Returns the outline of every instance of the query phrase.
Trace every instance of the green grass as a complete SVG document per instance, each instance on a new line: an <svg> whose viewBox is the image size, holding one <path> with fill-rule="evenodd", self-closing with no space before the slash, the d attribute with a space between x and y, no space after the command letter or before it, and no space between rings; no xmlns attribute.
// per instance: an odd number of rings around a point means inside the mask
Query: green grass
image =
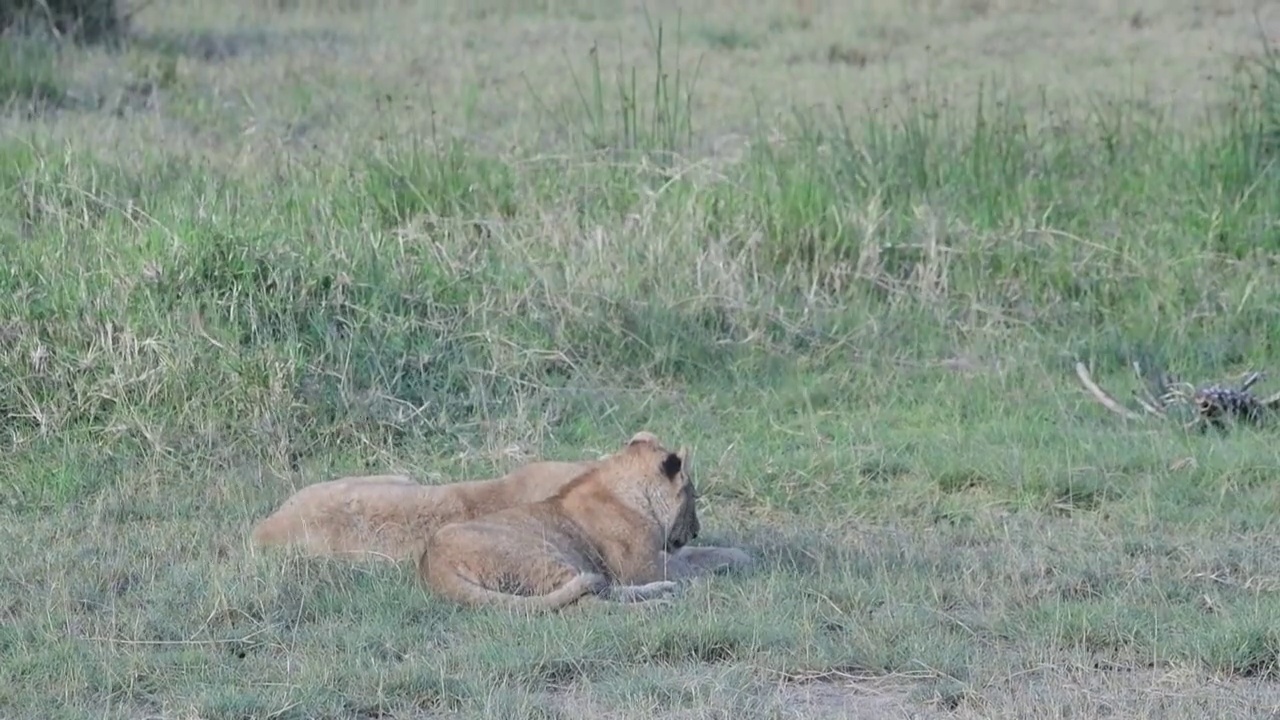
<svg viewBox="0 0 1280 720"><path fill-rule="evenodd" d="M823 57L838 13L811 21L803 4L693 19L657 9L638 21L610 2L538 6L384 6L374 13L323 2L261 10L242 27L173 9L142 12L143 35L124 51L71 49L44 82L91 101L37 116L14 103L0 126L0 497L0 715L7 717L844 717L854 706L877 718L903 707L934 716L1014 716L1257 717L1280 703L1280 559L1275 542L1280 463L1271 429L1188 435L1171 424L1126 424L1084 395L1071 368L1081 358L1121 397L1134 359L1203 382L1280 365L1276 261L1280 231L1280 64L1267 53L1224 76L1194 111L1117 86L1052 93L1026 82L993 82L979 59L927 91L810 101L840 69L796 64L793 103L781 103L766 65L782 57ZM758 572L694 583L670 609L589 608L537 619L451 607L422 590L409 567L357 565L253 551L247 531L298 486L348 473L406 471L430 483L497 475L526 457L581 458L607 452L641 427L694 449L706 542L740 544L762 560ZM844 42L909 48L922 39L887 7ZM450 71L404 55L431 31L469 58ZM940 4L939 33L987 27L987 4ZM502 56L522 32L528 56Z"/></svg>
<svg viewBox="0 0 1280 720"><path fill-rule="evenodd" d="M64 91L58 74L57 57L51 43L34 38L16 36L4 38L0 45L0 105L10 108L17 107L29 110L51 104L56 105L62 98Z"/></svg>

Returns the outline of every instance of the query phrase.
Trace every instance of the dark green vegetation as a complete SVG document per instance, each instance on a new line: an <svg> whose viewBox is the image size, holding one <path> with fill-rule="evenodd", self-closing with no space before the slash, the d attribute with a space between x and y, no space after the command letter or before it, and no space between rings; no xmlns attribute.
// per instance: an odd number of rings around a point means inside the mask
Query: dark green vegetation
<svg viewBox="0 0 1280 720"><path fill-rule="evenodd" d="M0 33L51 35L61 39L93 43L121 41L127 30L129 14L118 0L0 0ZM13 34L6 41L12 40Z"/></svg>
<svg viewBox="0 0 1280 720"><path fill-rule="evenodd" d="M469 133L480 85L413 103L356 83L325 53L360 43L296 8L281 8L278 36L150 32L115 54L67 56L6 38L0 88L11 97L0 154L0 535L0 715L8 717L622 716L890 716L886 698L943 716L1095 714L1105 706L1130 717L1257 716L1280 702L1280 490L1276 430L1187 436L1170 426L1125 424L1084 396L1071 373L1077 357L1122 396L1132 359L1196 380L1228 379L1254 367L1279 373L1280 65L1273 56L1243 64L1223 96L1190 122L1120 93L1073 103L1007 92L909 97L873 113L806 108L781 119L760 109L738 152L710 153L697 54L755 52L766 32L701 29L702 49L655 20L648 59L616 76L604 62L559 61L564 72L508 91L532 98L538 140L511 150L502 134ZM694 585L675 607L655 613L575 611L539 620L452 609L421 592L407 568L358 566L250 552L247 530L298 485L351 472L405 470L432 482L496 475L526 457L582 458L608 451L640 427L693 446L708 542L739 542L763 558L760 573ZM265 58L278 84L229 102L221 64ZM364 116L341 112L337 92L363 97ZM82 68L106 57L109 70L90 83Z"/></svg>

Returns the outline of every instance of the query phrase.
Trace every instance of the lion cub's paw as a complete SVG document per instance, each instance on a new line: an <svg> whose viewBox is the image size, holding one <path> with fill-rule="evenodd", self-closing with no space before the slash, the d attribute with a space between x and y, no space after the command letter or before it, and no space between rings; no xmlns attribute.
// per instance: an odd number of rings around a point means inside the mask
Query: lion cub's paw
<svg viewBox="0 0 1280 720"><path fill-rule="evenodd" d="M665 596L652 599L639 601L626 606L627 607L639 610L657 610L669 608L675 604L675 598L671 596Z"/></svg>
<svg viewBox="0 0 1280 720"><path fill-rule="evenodd" d="M611 587L608 592L609 599L619 602L628 603L637 603L661 600L667 600L674 596L678 589L678 583L671 581L657 581L641 585L617 586Z"/></svg>
<svg viewBox="0 0 1280 720"><path fill-rule="evenodd" d="M679 584L675 581L662 580L653 582L640 586L640 590L644 593L646 598L654 599L670 597L676 594L679 588Z"/></svg>

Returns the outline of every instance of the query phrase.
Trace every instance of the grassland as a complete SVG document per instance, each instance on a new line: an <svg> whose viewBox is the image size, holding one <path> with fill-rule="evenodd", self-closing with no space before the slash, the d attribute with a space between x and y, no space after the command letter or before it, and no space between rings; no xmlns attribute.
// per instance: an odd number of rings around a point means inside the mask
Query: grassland
<svg viewBox="0 0 1280 720"><path fill-rule="evenodd" d="M142 9L137 39L122 49L62 48L6 37L0 71L0 299L0 718L728 717L1268 717L1280 712L1280 451L1272 430L1192 435L1165 424L1125 424L1082 394L1070 368L1081 358L1118 394L1134 359L1204 382L1280 366L1280 65L1262 42L1280 40L1280 12L1241 3L982 0L627 4L613 0L346 3L335 0L173 1ZM534 619L451 608L421 590L408 568L331 562L252 550L247 530L298 486L346 473L404 471L431 483L496 475L528 459L594 457L643 427L694 446L706 541L738 543L762 558L758 572L697 583L663 612L585 609Z"/></svg>

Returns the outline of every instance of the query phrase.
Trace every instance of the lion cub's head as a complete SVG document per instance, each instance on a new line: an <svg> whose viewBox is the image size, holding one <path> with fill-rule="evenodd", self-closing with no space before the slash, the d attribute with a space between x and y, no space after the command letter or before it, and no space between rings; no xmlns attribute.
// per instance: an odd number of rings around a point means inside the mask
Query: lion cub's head
<svg viewBox="0 0 1280 720"><path fill-rule="evenodd" d="M669 553L684 546L696 538L700 530L696 509L696 496L689 471L687 447L673 453L662 447L652 434L641 432L631 439L624 452L638 473L636 479L645 484L644 491L658 518L667 527L666 548Z"/></svg>

